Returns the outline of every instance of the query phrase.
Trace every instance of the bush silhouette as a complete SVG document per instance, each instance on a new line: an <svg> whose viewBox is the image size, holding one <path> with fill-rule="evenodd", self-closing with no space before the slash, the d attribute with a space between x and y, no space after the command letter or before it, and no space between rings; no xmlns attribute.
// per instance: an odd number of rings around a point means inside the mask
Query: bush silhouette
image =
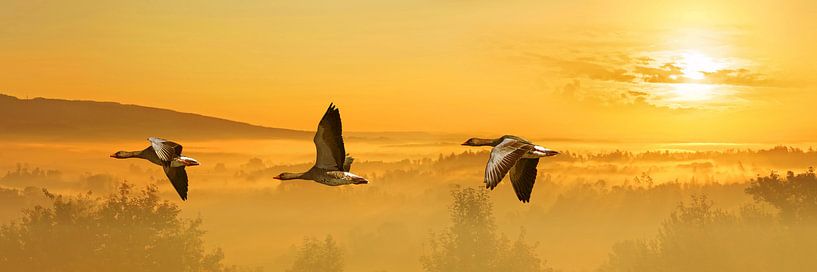
<svg viewBox="0 0 817 272"><path fill-rule="evenodd" d="M659 229L659 234L653 239L624 241L615 245L606 264L601 267L599 271L817 271L817 261L813 257L817 249L817 225L814 221L815 215L815 186L817 182L813 170L800 174L788 173L784 180L775 174L751 180L745 192L762 204L769 204L779 210L777 214L769 212L760 205L753 204L743 206L739 211L731 212L715 208L712 201L705 196L693 196L689 203L681 203Z"/></svg>
<svg viewBox="0 0 817 272"><path fill-rule="evenodd" d="M801 222L807 222L814 223L817 219L817 177L813 169L809 169L806 173L796 174L789 171L784 179L774 173L766 177L759 177L751 181L745 192L753 197L756 201L765 202L779 209L781 219L785 222L791 224Z"/></svg>
<svg viewBox="0 0 817 272"><path fill-rule="evenodd" d="M0 265L3 271L225 271L232 270L222 265L223 253L218 249L212 252L205 252L200 219L188 220L180 218L178 205L159 200L155 185L134 193L131 185L124 183L118 186L118 192L103 198L93 198L90 193L73 197L54 195L44 191L51 201L50 205L34 207L23 211L23 218L0 227Z"/></svg>
<svg viewBox="0 0 817 272"><path fill-rule="evenodd" d="M450 272L465 271L475 272L482 271L548 271L543 267L543 263L534 252L537 245L530 245L525 242L524 230L512 245L506 238L497 236L496 227L493 215L493 208L487 191L481 189L465 188L452 191L453 202L450 208L451 225L448 230L438 235L433 235L429 243L429 252L420 259L425 271L433 272L442 271Z"/></svg>
<svg viewBox="0 0 817 272"><path fill-rule="evenodd" d="M304 243L298 248L293 265L287 272L343 272L343 252L337 245L331 236L327 236L323 242L313 238L305 238Z"/></svg>

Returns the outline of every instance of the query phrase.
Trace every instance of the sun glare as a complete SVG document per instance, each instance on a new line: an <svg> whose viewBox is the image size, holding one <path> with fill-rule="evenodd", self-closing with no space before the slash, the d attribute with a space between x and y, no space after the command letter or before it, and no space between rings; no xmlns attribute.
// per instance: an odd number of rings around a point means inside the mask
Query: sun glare
<svg viewBox="0 0 817 272"><path fill-rule="evenodd" d="M702 80L705 76L704 72L713 72L723 68L722 64L717 62L708 56L695 51L688 51L681 54L681 59L680 64L682 71L684 77L695 80Z"/></svg>
<svg viewBox="0 0 817 272"><path fill-rule="evenodd" d="M681 84L674 84L672 85L674 97L671 99L680 102L697 102L711 100L713 96L713 86L708 84L688 83L683 83Z"/></svg>

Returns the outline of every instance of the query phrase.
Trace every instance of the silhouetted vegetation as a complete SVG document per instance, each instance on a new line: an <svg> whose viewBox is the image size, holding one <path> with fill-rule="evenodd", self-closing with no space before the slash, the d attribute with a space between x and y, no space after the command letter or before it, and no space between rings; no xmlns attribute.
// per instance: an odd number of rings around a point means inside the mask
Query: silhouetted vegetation
<svg viewBox="0 0 817 272"><path fill-rule="evenodd" d="M813 257L817 249L817 226L812 219L817 191L813 189L817 182L813 170L800 174L788 173L785 180L774 174L752 180L746 190L759 203L742 206L736 213L713 207L714 202L705 196L694 196L688 204L681 203L663 224L656 238L647 240L631 240L616 244L613 248L609 262L599 270L604 271L817 271L817 261ZM762 208L767 205L777 208L777 214Z"/></svg>
<svg viewBox="0 0 817 272"><path fill-rule="evenodd" d="M311 255L298 252L324 245L323 235L331 232L333 241L343 245L341 268L347 271L387 271L400 272L453 270L538 271L553 267L568 271L591 271L602 266L605 271L695 271L712 269L792 271L812 267L806 257L817 255L813 220L814 174L787 174L775 165L806 165L817 156L815 151L781 147L765 150L742 150L699 152L646 152L564 153L541 164L531 203L520 205L505 181L493 191L474 189L472 197L460 196L463 207L474 207L474 218L490 224L454 220L451 186L474 186L482 183L487 151L470 151L431 158L384 161L357 161L354 168L374 181L369 186L329 187L298 181L273 181L271 177L282 171L298 171L312 164L277 165L283 159L236 154L225 157L215 152L205 168L197 168L191 188L196 198L181 203L160 169L136 162L93 165L92 174L84 162L95 160L99 154L89 154L86 159L60 158L67 164L52 165L53 159L16 164L7 162L0 175L0 224L21 225L20 210L38 205L53 209L55 200L42 194L42 188L68 196L92 190L94 194L63 198L64 202L88 198L98 210L108 198L99 196L118 191L118 181L125 179L136 184L157 184L160 198L179 205L183 214L202 215L210 231L207 240L224 247L230 262L264 267L265 271L309 270L318 259L302 258ZM40 259L43 250L14 253ZM94 230L86 224L107 225L109 229L133 227L98 223L76 224ZM301 237L316 236L308 247ZM46 252L68 259L55 249ZM705 200L690 199L689 195L706 196ZM478 239L479 243L470 243L462 236ZM311 154L296 162L315 159ZM427 240L430 227L436 234ZM91 215L82 220L96 223ZM469 257L474 266L464 266ZM490 226L468 229L468 225ZM138 188L129 195L140 196ZM767 174L776 170L780 176Z"/></svg>
<svg viewBox="0 0 817 272"><path fill-rule="evenodd" d="M295 260L292 266L285 271L290 272L340 272L344 271L343 252L337 245L332 236L327 236L322 242L314 238L305 238L303 244L296 249L296 253Z"/></svg>
<svg viewBox="0 0 817 272"><path fill-rule="evenodd" d="M794 223L806 221L813 223L817 220L817 177L812 168L807 172L795 175L793 172L789 171L783 179L778 174L773 173L767 177L759 177L751 181L745 192L752 196L755 200L765 202L779 209L781 219L788 223Z"/></svg>
<svg viewBox="0 0 817 272"><path fill-rule="evenodd" d="M18 163L16 169L13 171L8 171L4 176L0 178L0 184L15 186L23 185L24 183L38 182L42 183L61 179L62 174L60 171L54 170L47 170L36 167L31 169L26 165Z"/></svg>
<svg viewBox="0 0 817 272"><path fill-rule="evenodd" d="M494 220L492 204L486 190L477 190L472 188L453 190L452 195L454 199L450 209L451 225L447 231L437 235L433 235L429 243L429 252L421 258L424 271L507 271L511 272L520 271L549 271L543 267L544 263L534 252L536 245L531 245L526 243L524 231L513 244L509 244L508 240L497 235L496 226Z"/></svg>
<svg viewBox="0 0 817 272"><path fill-rule="evenodd" d="M207 253L204 247L202 221L198 219L189 220L179 217L180 210L177 205L159 199L155 185L134 193L131 185L121 184L117 193L101 198L94 198L90 193L69 197L44 192L50 200L50 205L40 205L24 210L22 219L0 226L0 266L5 271L230 271L222 263L224 256L219 249Z"/></svg>

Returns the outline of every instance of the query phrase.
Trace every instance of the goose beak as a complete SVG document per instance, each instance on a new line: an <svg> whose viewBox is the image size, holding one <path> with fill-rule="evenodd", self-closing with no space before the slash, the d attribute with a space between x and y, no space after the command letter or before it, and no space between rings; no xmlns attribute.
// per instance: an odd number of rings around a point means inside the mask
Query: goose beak
<svg viewBox="0 0 817 272"><path fill-rule="evenodd" d="M272 178L278 180L283 180L278 176L276 176L274 177Z"/></svg>
<svg viewBox="0 0 817 272"><path fill-rule="evenodd" d="M546 152L546 155L549 156L554 156L560 154L560 152L552 150L550 150Z"/></svg>
<svg viewBox="0 0 817 272"><path fill-rule="evenodd" d="M116 154L113 154L108 157L114 158L117 158Z"/></svg>

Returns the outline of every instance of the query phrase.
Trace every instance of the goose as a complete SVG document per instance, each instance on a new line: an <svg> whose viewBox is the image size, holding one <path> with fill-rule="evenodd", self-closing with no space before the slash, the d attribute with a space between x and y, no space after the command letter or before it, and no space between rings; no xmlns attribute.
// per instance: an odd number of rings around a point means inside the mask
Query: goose
<svg viewBox="0 0 817 272"><path fill-rule="evenodd" d="M326 185L333 186L356 184L354 185L367 184L368 180L360 176L350 172L351 166L354 159L346 154L342 134L342 125L339 111L334 104L330 103L330 105L319 123L316 133L313 139L317 152L315 164L306 172L298 173L292 173L284 172L273 178L279 180L291 180L295 179L310 180Z"/></svg>
<svg viewBox="0 0 817 272"><path fill-rule="evenodd" d="M188 178L185 167L190 166L195 166L200 165L198 161L192 158L181 155L183 147L180 144L160 138L154 137L147 138L151 145L140 151L118 151L109 157L118 159L137 158L144 159L163 167L165 173L183 201L186 200L188 191Z"/></svg>
<svg viewBox="0 0 817 272"><path fill-rule="evenodd" d="M522 138L511 135L505 135L499 138L493 139L472 138L463 143L464 146L493 146L485 171L484 181L487 188L493 190L509 171L510 173L510 179L518 199L524 203L529 202L531 194L537 173L537 166L540 158L558 155L559 152L534 144Z"/></svg>

